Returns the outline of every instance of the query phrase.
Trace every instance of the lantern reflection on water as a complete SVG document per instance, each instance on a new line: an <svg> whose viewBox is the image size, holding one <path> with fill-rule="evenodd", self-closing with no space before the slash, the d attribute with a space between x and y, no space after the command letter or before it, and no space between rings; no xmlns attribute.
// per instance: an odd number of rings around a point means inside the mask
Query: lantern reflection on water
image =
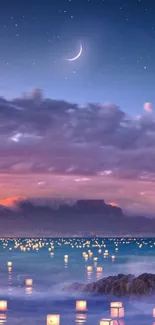
<svg viewBox="0 0 155 325"><path fill-rule="evenodd" d="M86 322L87 316L86 314L76 314L76 322L75 320L76 324L84 324Z"/></svg>
<svg viewBox="0 0 155 325"><path fill-rule="evenodd" d="M96 275L98 280L100 277L102 277L102 273L103 269L102 267L97 267L96 270Z"/></svg>
<svg viewBox="0 0 155 325"><path fill-rule="evenodd" d="M115 318L119 317L118 318L124 317L124 308L122 306L122 302L111 302L110 306L111 308L111 317Z"/></svg>
<svg viewBox="0 0 155 325"><path fill-rule="evenodd" d="M125 324L124 320L120 319L122 320L114 320L112 321L112 325L125 325Z"/></svg>
<svg viewBox="0 0 155 325"><path fill-rule="evenodd" d="M88 251L89 257L90 259L93 255L93 252L90 250Z"/></svg>
<svg viewBox="0 0 155 325"><path fill-rule="evenodd" d="M32 293L32 287L27 287L26 286L25 291L27 295L31 295Z"/></svg>
<svg viewBox="0 0 155 325"><path fill-rule="evenodd" d="M85 261L89 260L88 259L88 254L85 254L84 257Z"/></svg>
<svg viewBox="0 0 155 325"><path fill-rule="evenodd" d="M7 318L6 314L0 314L0 324L2 324L6 323L6 320Z"/></svg>
<svg viewBox="0 0 155 325"><path fill-rule="evenodd" d="M153 316L155 319L155 308L153 308Z"/></svg>
<svg viewBox="0 0 155 325"><path fill-rule="evenodd" d="M7 301L5 300L0 300L0 311L7 311Z"/></svg>
<svg viewBox="0 0 155 325"><path fill-rule="evenodd" d="M87 266L87 279L90 280L91 280L92 274L92 270L93 270L92 266Z"/></svg>
<svg viewBox="0 0 155 325"><path fill-rule="evenodd" d="M87 310L87 301L85 300L77 300L76 303L76 311L81 311L86 312Z"/></svg>
<svg viewBox="0 0 155 325"><path fill-rule="evenodd" d="M60 323L60 315L56 314L51 314L47 315L47 323L45 324L50 325L52 324L53 325L59 325Z"/></svg>
<svg viewBox="0 0 155 325"><path fill-rule="evenodd" d="M113 325L112 320L110 319L101 319L100 321L100 325Z"/></svg>

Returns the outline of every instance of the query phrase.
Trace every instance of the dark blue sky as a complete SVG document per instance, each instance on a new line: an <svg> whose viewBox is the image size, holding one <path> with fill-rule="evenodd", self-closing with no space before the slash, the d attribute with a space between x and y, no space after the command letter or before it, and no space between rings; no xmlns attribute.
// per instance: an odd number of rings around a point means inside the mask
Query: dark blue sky
<svg viewBox="0 0 155 325"><path fill-rule="evenodd" d="M47 97L72 101L77 103L92 102L111 102L118 105L129 114L139 114L143 108L143 102L154 102L155 66L155 21L154 17L155 5L154 0L131 0L127 1L119 0L41 0L35 1L1 0L0 23L1 56L0 65L0 92L2 96L11 98L29 90L34 87L43 88ZM74 56L78 52L80 42L83 47L83 53L79 60L72 62L67 62L64 58Z"/></svg>

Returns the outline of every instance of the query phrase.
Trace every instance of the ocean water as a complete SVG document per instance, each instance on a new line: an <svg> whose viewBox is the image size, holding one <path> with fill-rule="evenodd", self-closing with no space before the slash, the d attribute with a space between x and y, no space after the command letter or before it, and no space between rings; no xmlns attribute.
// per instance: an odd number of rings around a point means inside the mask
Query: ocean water
<svg viewBox="0 0 155 325"><path fill-rule="evenodd" d="M100 324L100 319L116 319L114 325L155 325L155 317L153 320L153 308L155 308L155 298L127 299L100 297L83 296L75 293L67 293L63 291L64 286L76 282L87 283L109 275L115 275L119 273L138 275L145 272L155 273L155 239L117 238L110 239L100 238L75 238L41 239L0 239L0 324L18 325L16 324L40 325L50 324L57 325L67 325L78 324L95 325ZM119 319L111 318L110 305L111 301L118 301L122 303L125 312L124 317ZM76 302L83 299L87 305L87 310L76 310ZM60 315L59 323L52 318L48 324L47 322L47 315ZM101 325L109 325L108 321L107 323Z"/></svg>

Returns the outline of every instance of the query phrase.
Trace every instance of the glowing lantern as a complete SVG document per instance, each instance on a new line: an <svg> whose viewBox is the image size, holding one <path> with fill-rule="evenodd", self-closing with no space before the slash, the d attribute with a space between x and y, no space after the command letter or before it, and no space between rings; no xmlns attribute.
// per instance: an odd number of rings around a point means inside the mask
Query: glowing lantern
<svg viewBox="0 0 155 325"><path fill-rule="evenodd" d="M51 252L50 255L52 258L54 256L54 252Z"/></svg>
<svg viewBox="0 0 155 325"><path fill-rule="evenodd" d="M124 317L124 308L122 306L122 302L112 302L110 306L111 306L111 317L115 318L120 317L118 318Z"/></svg>
<svg viewBox="0 0 155 325"><path fill-rule="evenodd" d="M155 317L155 308L153 308L153 317Z"/></svg>
<svg viewBox="0 0 155 325"><path fill-rule="evenodd" d="M114 255L111 257L113 262L115 260L115 256Z"/></svg>
<svg viewBox="0 0 155 325"><path fill-rule="evenodd" d="M64 255L64 259L68 259L68 255Z"/></svg>
<svg viewBox="0 0 155 325"><path fill-rule="evenodd" d="M92 272L92 266L87 266L87 270L88 272Z"/></svg>
<svg viewBox="0 0 155 325"><path fill-rule="evenodd" d="M83 300L80 300L76 301L76 311L83 311L83 312L87 311L87 301Z"/></svg>
<svg viewBox="0 0 155 325"><path fill-rule="evenodd" d="M86 262L88 259L88 254L85 254L84 258Z"/></svg>
<svg viewBox="0 0 155 325"><path fill-rule="evenodd" d="M122 302L111 302L110 307L118 307L116 308L122 307Z"/></svg>
<svg viewBox="0 0 155 325"><path fill-rule="evenodd" d="M99 279L102 275L103 268L101 267L97 267L96 270L97 279Z"/></svg>
<svg viewBox="0 0 155 325"><path fill-rule="evenodd" d="M10 262L7 263L8 267L12 267L12 262L8 261Z"/></svg>
<svg viewBox="0 0 155 325"><path fill-rule="evenodd" d="M100 321L100 325L113 325L113 323L111 319L101 319Z"/></svg>
<svg viewBox="0 0 155 325"><path fill-rule="evenodd" d="M25 285L28 287L32 287L33 285L33 280L31 279L26 279L25 281Z"/></svg>
<svg viewBox="0 0 155 325"><path fill-rule="evenodd" d="M47 315L47 325L59 325L60 323L60 315L54 314L50 314L52 315Z"/></svg>
<svg viewBox="0 0 155 325"><path fill-rule="evenodd" d="M7 311L7 301L3 300L0 300L0 311Z"/></svg>

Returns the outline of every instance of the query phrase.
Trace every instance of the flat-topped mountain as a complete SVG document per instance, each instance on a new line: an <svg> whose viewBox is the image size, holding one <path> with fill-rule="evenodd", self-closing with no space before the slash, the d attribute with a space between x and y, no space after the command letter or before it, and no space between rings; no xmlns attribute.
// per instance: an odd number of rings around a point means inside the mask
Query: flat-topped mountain
<svg viewBox="0 0 155 325"><path fill-rule="evenodd" d="M141 235L148 236L155 231L155 219L151 219L144 217L134 217L126 216L122 211L120 207L109 204L106 204L104 200L88 199L86 200L68 201L36 199L32 200L20 197L5 199L0 201L0 214L2 235L4 235L3 228L8 229L7 225L8 223L13 224L16 220L18 230L19 225L21 224L26 237L30 230L37 234L37 230L44 236L51 236L57 234L67 235L78 234L88 234L92 233L99 234L103 236L123 236L124 234ZM12 236L13 234L10 227L10 232L5 235L7 236Z"/></svg>

